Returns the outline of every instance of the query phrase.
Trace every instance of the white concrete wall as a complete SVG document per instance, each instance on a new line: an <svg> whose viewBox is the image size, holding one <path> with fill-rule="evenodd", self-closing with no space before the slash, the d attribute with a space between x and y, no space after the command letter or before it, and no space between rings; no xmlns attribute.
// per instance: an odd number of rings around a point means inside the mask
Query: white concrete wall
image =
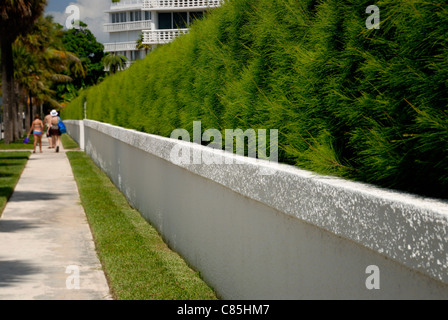
<svg viewBox="0 0 448 320"><path fill-rule="evenodd" d="M160 231L167 243L184 257L224 299L448 299L448 203L380 189L367 185L318 175L289 166L271 164L265 161L238 157L202 146L129 130L85 119L85 139L86 151L128 198L131 204ZM173 163L170 154L175 145L186 145L205 156L216 155L240 160L239 164L208 165L202 164L181 165ZM77 121L66 121L70 132L76 140ZM260 168L275 169L275 175L260 175ZM366 283L379 283L379 289L368 289ZM369 266L377 266L377 272L371 274Z"/></svg>
<svg viewBox="0 0 448 320"><path fill-rule="evenodd" d="M66 125L67 132L72 138L74 140L80 145L81 140L80 139L80 129L83 125L83 121L64 120L64 124Z"/></svg>

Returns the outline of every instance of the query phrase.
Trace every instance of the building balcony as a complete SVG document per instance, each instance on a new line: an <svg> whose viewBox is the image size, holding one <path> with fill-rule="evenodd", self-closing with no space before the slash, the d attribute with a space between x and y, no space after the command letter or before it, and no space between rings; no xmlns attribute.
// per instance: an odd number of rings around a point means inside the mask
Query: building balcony
<svg viewBox="0 0 448 320"><path fill-rule="evenodd" d="M104 51L107 52L127 51L131 51L136 50L136 45L137 45L136 41L131 41L129 42L123 42L109 43L105 43L104 46Z"/></svg>
<svg viewBox="0 0 448 320"><path fill-rule="evenodd" d="M150 29L151 27L151 21L146 20L144 21L125 22L123 23L108 23L104 25L104 31L109 33L114 32L133 31L137 30Z"/></svg>
<svg viewBox="0 0 448 320"><path fill-rule="evenodd" d="M121 11L134 10L138 10L142 8L143 2L145 0L122 0L120 1L111 3L110 10L105 11L108 12L114 12Z"/></svg>
<svg viewBox="0 0 448 320"><path fill-rule="evenodd" d="M158 11L162 11L167 10L165 11L188 10L204 10L210 8L214 8L220 6L224 0L143 0L142 10Z"/></svg>
<svg viewBox="0 0 448 320"><path fill-rule="evenodd" d="M158 44L164 44L168 43L172 41L179 36L188 33L189 29L164 29L162 30L144 30L143 33L143 44L147 44L151 45Z"/></svg>

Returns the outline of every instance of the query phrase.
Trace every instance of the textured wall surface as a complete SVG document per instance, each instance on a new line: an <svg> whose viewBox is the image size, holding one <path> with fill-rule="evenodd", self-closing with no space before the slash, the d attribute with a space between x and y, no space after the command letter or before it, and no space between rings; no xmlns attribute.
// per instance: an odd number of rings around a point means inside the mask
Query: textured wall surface
<svg viewBox="0 0 448 320"><path fill-rule="evenodd" d="M133 131L89 120L84 120L86 152L109 176L147 220L157 228L171 247L183 255L188 262L202 273L205 279L226 299L338 299L448 298L448 203L380 189L367 185L318 175L289 166L237 156L194 144ZM371 265L378 266L380 288L370 290L365 286L370 274L365 271ZM173 159L173 152L176 148L190 151L190 162L184 165ZM69 133L74 132L75 141L79 122L67 120ZM206 159L224 160L219 164L206 164Z"/></svg>
<svg viewBox="0 0 448 320"><path fill-rule="evenodd" d="M80 127L82 127L82 121L64 120L64 124L66 125L67 131L67 132L72 138L74 140L78 143L79 146L80 142Z"/></svg>

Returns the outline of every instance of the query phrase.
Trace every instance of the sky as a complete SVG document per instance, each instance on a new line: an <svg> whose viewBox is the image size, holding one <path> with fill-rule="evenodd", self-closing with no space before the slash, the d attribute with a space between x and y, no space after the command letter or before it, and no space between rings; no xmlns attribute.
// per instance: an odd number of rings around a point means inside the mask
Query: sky
<svg viewBox="0 0 448 320"><path fill-rule="evenodd" d="M108 34L103 31L103 24L107 22L108 20L107 14L104 13L105 10L109 9L111 0L48 0L46 11L46 14L54 17L55 21L65 26L66 22L70 15L70 13L65 13L67 7L71 5L75 5L79 8L80 16L80 20L88 25L88 29L96 36L98 42L104 43L108 41Z"/></svg>

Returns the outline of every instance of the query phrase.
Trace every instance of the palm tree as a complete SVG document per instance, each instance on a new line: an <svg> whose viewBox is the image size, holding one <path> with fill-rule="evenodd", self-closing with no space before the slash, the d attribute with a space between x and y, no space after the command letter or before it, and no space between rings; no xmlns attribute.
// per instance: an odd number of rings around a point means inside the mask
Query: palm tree
<svg viewBox="0 0 448 320"><path fill-rule="evenodd" d="M149 50L153 47L152 46L148 44L144 44L143 41L144 36L143 33L142 33L137 41L136 49L140 50L144 49L145 51L145 55L147 55Z"/></svg>
<svg viewBox="0 0 448 320"><path fill-rule="evenodd" d="M22 34L26 34L31 28L44 11L47 1L45 0L3 0L0 5L0 31L1 53L2 82L3 102L3 106L5 134L4 142L7 144L19 138L17 135L16 125L17 103L14 92L14 62L12 45L18 36Z"/></svg>
<svg viewBox="0 0 448 320"><path fill-rule="evenodd" d="M25 36L19 36L13 46L14 54L17 56L16 61L21 61L15 67L15 78L17 85L17 94L21 99L22 104L18 108L23 108L27 117L26 125L28 125L32 116L36 111L32 109L32 104L36 105L44 103L49 104L53 109L61 107L60 103L55 99L56 92L51 89L55 83L67 83L73 80L68 74L80 77L85 77L86 71L80 59L75 55L64 50L61 38L61 30L58 24L54 23L52 17L49 16L45 17L41 17L35 24L32 31ZM27 105L23 107L23 101L27 101Z"/></svg>
<svg viewBox="0 0 448 320"><path fill-rule="evenodd" d="M126 63L127 59L125 56L118 54L114 53L110 53L104 57L103 62L104 65L107 70L109 70L110 74L114 74L118 71L123 70L126 68Z"/></svg>

